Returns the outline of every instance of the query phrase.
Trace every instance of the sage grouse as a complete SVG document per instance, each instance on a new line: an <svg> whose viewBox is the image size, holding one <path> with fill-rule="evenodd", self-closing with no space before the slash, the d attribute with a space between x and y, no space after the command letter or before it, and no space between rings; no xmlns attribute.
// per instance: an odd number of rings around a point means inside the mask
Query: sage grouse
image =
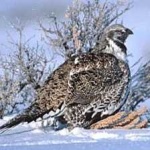
<svg viewBox="0 0 150 150"><path fill-rule="evenodd" d="M42 117L46 114L52 111L56 112L54 116L61 122L65 122L70 126L76 127L77 126L88 128L90 124L105 117L114 113L118 111L124 103L126 98L128 94L128 89L130 78L130 72L126 58L127 57L126 48L124 43L129 34L132 34L132 31L119 24L116 24L111 26L105 30L103 36L100 41L91 52L78 56L74 56L66 61L55 70L49 77L43 86L38 90L38 94L36 99L34 103L22 113L18 115L0 127L0 129L10 128L19 124L22 122L30 122L36 120L37 118Z"/></svg>

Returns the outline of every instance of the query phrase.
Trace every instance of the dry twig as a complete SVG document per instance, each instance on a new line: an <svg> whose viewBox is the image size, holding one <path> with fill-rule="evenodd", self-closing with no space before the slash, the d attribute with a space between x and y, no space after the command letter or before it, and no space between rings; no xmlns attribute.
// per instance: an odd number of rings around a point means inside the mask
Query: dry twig
<svg viewBox="0 0 150 150"><path fill-rule="evenodd" d="M60 55L65 57L66 58L70 57L75 54L78 54L79 51L83 53L88 51L95 46L96 43L101 37L105 28L115 21L123 14L128 10L131 8L132 3L126 3L128 4L120 3L118 0L116 3L112 3L107 1L104 3L100 2L97 0L83 2L79 0L74 0L72 6L68 7L68 8L65 15L66 19L65 21L61 22L58 21L56 16L53 14L49 16L52 25L47 29L42 23L39 23L42 30L45 36L45 42L49 45L53 47Z"/></svg>

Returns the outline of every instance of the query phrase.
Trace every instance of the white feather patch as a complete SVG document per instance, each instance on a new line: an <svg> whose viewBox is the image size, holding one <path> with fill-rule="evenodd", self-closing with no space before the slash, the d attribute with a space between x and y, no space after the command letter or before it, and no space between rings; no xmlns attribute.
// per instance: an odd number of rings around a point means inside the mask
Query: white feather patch
<svg viewBox="0 0 150 150"><path fill-rule="evenodd" d="M126 54L122 51L120 47L115 44L113 40L109 39L107 39L109 43L110 46L109 47L107 46L105 51L103 52L113 54L117 59L127 62Z"/></svg>

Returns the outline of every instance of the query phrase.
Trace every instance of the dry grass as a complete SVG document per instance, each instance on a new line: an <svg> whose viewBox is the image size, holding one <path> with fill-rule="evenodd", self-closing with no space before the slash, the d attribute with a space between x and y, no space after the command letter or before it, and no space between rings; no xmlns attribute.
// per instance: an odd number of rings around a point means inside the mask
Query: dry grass
<svg viewBox="0 0 150 150"><path fill-rule="evenodd" d="M97 122L91 125L91 129L102 129L106 128L113 129L111 128L120 129L124 129L143 128L147 126L148 125L148 121L146 120L147 119L143 120L142 117L145 113L147 110L148 109L144 107L142 108L141 108L137 110L130 112L128 112L128 113L124 111L122 112L118 112L117 114L107 117L107 118Z"/></svg>

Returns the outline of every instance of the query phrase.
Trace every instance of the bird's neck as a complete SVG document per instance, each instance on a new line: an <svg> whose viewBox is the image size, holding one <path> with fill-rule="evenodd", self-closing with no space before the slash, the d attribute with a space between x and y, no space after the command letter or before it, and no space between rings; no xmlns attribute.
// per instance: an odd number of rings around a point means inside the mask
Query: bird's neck
<svg viewBox="0 0 150 150"><path fill-rule="evenodd" d="M105 53L108 53L113 55L118 59L122 61L127 62L126 47L122 42L115 40L113 40L109 38L107 39L106 39L108 44L107 45L105 49L103 49L104 54Z"/></svg>

